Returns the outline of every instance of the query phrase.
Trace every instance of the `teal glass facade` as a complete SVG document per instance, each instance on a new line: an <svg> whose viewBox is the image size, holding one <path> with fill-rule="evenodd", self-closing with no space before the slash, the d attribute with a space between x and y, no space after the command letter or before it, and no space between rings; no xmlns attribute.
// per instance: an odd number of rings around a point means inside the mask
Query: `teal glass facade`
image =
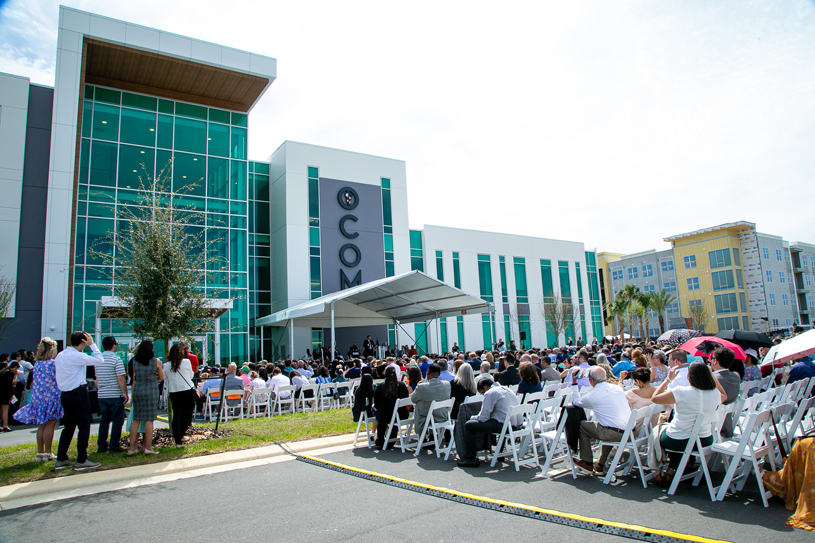
<svg viewBox="0 0 815 543"><path fill-rule="evenodd" d="M250 244L253 256L252 269L261 265L257 258L264 258L268 266L268 164L259 171L246 160L247 118L245 114L88 85L85 89L79 157L72 283L71 329L94 329L97 301L103 296L116 295L114 267L108 270L86 252L110 232L120 231L126 224L116 218L119 206L134 205L140 185L149 183L144 177L161 177L172 160L171 191L184 196L176 199L189 210L207 241L216 243L212 248L229 263L228 273L220 274L210 283L201 285L210 297L231 297L234 308L221 317L220 363L249 361L249 305L261 306L266 297L250 297ZM132 336L119 320L102 320L101 335ZM214 332L205 337L209 362L213 361L215 341ZM257 186L250 186L249 171L267 178ZM270 285L256 276L252 286L269 293ZM158 346L157 356L164 356L163 346ZM264 195L266 205L256 205Z"/></svg>

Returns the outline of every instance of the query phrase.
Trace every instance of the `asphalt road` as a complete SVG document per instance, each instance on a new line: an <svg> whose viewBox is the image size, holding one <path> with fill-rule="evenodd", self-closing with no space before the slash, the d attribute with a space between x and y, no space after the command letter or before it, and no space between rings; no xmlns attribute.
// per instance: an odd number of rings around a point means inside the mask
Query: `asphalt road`
<svg viewBox="0 0 815 543"><path fill-rule="evenodd" d="M146 542L271 540L295 543L317 541L382 541L492 542L507 538L517 542L543 537L558 541L625 541L621 538L482 509L380 484L297 461L292 461L55 502L0 513L0 542L121 540ZM430 456L418 459L396 452L375 453L364 448L330 455L325 459L402 478L484 496L627 523L736 542L811 541L811 535L784 524L789 514L779 499L773 499L768 510L762 506L754 483L722 502L710 503L705 488L681 485L675 498L653 485L644 490L636 478L628 478L608 487L592 476L580 476L576 482L568 473L551 479L538 477L539 470L524 468L517 472L510 466L464 470Z"/></svg>

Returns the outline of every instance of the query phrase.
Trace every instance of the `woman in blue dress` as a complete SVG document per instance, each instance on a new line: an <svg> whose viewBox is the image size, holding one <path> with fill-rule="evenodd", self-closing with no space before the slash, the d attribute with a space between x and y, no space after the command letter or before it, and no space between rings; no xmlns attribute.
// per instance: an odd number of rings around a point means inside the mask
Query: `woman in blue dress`
<svg viewBox="0 0 815 543"><path fill-rule="evenodd" d="M52 454L52 442L56 423L64 414L60 399L60 392L57 386L54 359L57 354L57 345L54 339L44 337L38 345L36 360L33 369L33 378L30 402L18 410L14 415L14 419L25 424L37 424L37 461L46 461L55 460L56 456Z"/></svg>

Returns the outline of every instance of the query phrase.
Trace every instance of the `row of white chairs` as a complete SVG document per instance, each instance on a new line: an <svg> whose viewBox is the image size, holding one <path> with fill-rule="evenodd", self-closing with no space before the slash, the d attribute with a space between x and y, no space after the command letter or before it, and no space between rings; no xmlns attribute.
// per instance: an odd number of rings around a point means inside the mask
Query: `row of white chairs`
<svg viewBox="0 0 815 543"><path fill-rule="evenodd" d="M359 385L359 381L348 381L341 383L318 383L303 385L299 389L294 385L279 386L276 395L271 388L246 388L223 391L227 402L222 402L219 388L207 389L204 410L209 420L215 420L219 409L221 410L221 420L266 417L288 413L304 413L352 407L354 394Z"/></svg>

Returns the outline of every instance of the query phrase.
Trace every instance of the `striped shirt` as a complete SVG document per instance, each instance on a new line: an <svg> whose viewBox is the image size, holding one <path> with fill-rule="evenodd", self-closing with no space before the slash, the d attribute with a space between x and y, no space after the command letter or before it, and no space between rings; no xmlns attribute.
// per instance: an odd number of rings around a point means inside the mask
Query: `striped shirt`
<svg viewBox="0 0 815 543"><path fill-rule="evenodd" d="M98 392L98 398L122 398L122 392L117 377L125 375L124 365L121 359L113 351L105 351L103 354L104 361L95 366L95 372L97 380Z"/></svg>

